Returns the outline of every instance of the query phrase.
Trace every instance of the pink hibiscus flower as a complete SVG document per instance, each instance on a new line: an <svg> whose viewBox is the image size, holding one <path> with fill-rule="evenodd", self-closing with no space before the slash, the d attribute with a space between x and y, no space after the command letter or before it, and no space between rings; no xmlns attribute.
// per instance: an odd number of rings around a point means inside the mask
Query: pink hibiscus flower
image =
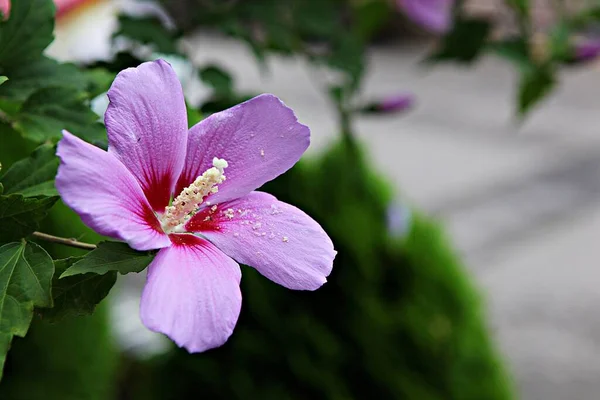
<svg viewBox="0 0 600 400"><path fill-rule="evenodd" d="M110 102L105 118L109 142L108 153L65 131L56 151L62 161L55 181L64 202L80 215L84 223L99 233L126 242L136 250L160 249L148 270L140 308L142 322L151 330L163 333L190 352L199 352L222 345L232 333L240 312L241 303L239 262L256 268L262 275L289 289L315 290L326 282L336 253L331 241L320 225L300 210L268 194L254 190L292 167L308 147L310 139L309 128L297 122L294 112L273 95L261 95L225 111L212 115L188 130L186 111L181 85L170 65L159 59L122 71L116 78L108 94Z"/></svg>
<svg viewBox="0 0 600 400"><path fill-rule="evenodd" d="M412 21L433 32L440 33L445 33L452 27L452 11L455 0L396 0L398 6Z"/></svg>

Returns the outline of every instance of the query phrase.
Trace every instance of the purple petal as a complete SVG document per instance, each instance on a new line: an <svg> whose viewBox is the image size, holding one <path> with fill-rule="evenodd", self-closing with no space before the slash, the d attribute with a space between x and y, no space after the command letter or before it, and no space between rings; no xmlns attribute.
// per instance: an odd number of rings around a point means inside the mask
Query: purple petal
<svg viewBox="0 0 600 400"><path fill-rule="evenodd" d="M187 116L182 88L175 73L169 64L162 60L144 63L136 68L129 68L119 73L108 92L110 103L105 114L105 123L107 128L109 143L109 152L113 153L133 174L139 181L154 211L162 212L169 201L185 160L187 137Z"/></svg>
<svg viewBox="0 0 600 400"><path fill-rule="evenodd" d="M318 223L296 207L279 201L268 193L253 192L243 198L219 205L214 211L209 208L203 210L192 218L186 227L190 231L199 232L225 253L239 262L253 267L269 279L287 288L301 290L315 290L325 283L332 269L332 265L336 252L330 239Z"/></svg>
<svg viewBox="0 0 600 400"><path fill-rule="evenodd" d="M378 111L387 112L395 112L404 111L412 107L415 102L415 98L414 94L410 93L401 93L403 94L392 95L384 98L378 102L376 106Z"/></svg>
<svg viewBox="0 0 600 400"><path fill-rule="evenodd" d="M57 154L61 160L55 184L64 202L79 214L85 224L100 234L125 241L134 249L145 250L168 246L170 242L168 238L162 231L159 223L143 193L139 184L127 168L111 154L83 141L66 131L63 131L63 137L58 144Z"/></svg>
<svg viewBox="0 0 600 400"><path fill-rule="evenodd" d="M241 305L241 294L239 286L241 275L239 265L209 242L191 235L173 235L174 245L160 251L149 267L146 284L142 294L140 309L142 323L151 330L165 334L173 340L178 346L186 348L189 352L200 352L223 345L231 334L239 316Z"/></svg>
<svg viewBox="0 0 600 400"><path fill-rule="evenodd" d="M594 38L592 39L586 39L576 42L574 48L575 56L575 61L583 62L593 60L600 56L600 38Z"/></svg>
<svg viewBox="0 0 600 400"><path fill-rule="evenodd" d="M216 203L234 199L245 195L286 171L294 165L309 146L310 134L309 128L299 123L292 110L285 106L276 96L264 94L222 112L213 114L190 129L185 168L177 186L177 193L192 183L194 179L210 168L214 157L225 159L228 163L225 173L227 180L218 186L218 193L211 195L210 203Z"/></svg>
<svg viewBox="0 0 600 400"><path fill-rule="evenodd" d="M411 20L427 29L437 33L445 33L450 29L452 22L452 9L454 4L454 0L397 0L398 5Z"/></svg>

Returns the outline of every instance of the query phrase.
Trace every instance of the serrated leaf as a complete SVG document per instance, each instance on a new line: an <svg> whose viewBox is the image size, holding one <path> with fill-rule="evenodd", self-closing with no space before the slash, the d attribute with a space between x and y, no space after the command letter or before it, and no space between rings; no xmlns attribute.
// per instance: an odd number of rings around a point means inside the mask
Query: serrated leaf
<svg viewBox="0 0 600 400"><path fill-rule="evenodd" d="M158 18L150 16L138 18L129 16L121 15L119 18L119 30L112 36L117 37L123 36L133 40L141 44L153 46L156 52L171 54L177 54L176 39L181 35L176 32L167 29Z"/></svg>
<svg viewBox="0 0 600 400"><path fill-rule="evenodd" d="M58 197L26 198L18 194L13 194L9 195L0 195L0 243L7 242L20 239L27 236L39 228L40 221L46 217L48 211L58 199Z"/></svg>
<svg viewBox="0 0 600 400"><path fill-rule="evenodd" d="M48 309L40 310L42 314L43 319L55 322L67 317L81 316L91 314L95 311L96 307L108 294L115 283L117 278L117 272L113 271L100 275L93 273L89 273L67 277L60 280L61 274L74 264L84 257L72 257L66 259L54 260L55 272L52 282L52 294L54 306Z"/></svg>
<svg viewBox="0 0 600 400"><path fill-rule="evenodd" d="M21 242L10 243L0 246L0 367L2 367L12 336L24 337L32 320L34 307L52 307L52 300L50 289L50 285L54 271L54 266L52 260L45 250L36 244L23 241Z"/></svg>
<svg viewBox="0 0 600 400"><path fill-rule="evenodd" d="M4 186L6 194L18 193L26 197L39 196L57 196L58 194L54 186L54 179L56 175L59 161L55 153L56 151L55 146L49 145L42 145L34 151L31 156L15 163L0 177L0 181Z"/></svg>
<svg viewBox="0 0 600 400"><path fill-rule="evenodd" d="M106 241L99 244L97 249L93 250L66 270L60 277L61 279L70 276L92 272L96 274L105 274L112 271L116 271L122 274L127 274L133 272L140 272L146 268L154 258L155 254L151 252L142 252L131 249L127 244L118 242L112 242Z"/></svg>
<svg viewBox="0 0 600 400"><path fill-rule="evenodd" d="M455 21L452 31L445 36L438 50L428 57L426 61L430 62L449 61L455 61L461 63L469 63L475 60L482 52L484 48L491 30L490 22L484 20L469 18L460 18Z"/></svg>
<svg viewBox="0 0 600 400"><path fill-rule="evenodd" d="M42 52L53 40L55 6L52 0L19 0L11 2L11 9L9 18L5 21L0 21L0 68L20 67L41 56Z"/></svg>
<svg viewBox="0 0 600 400"><path fill-rule="evenodd" d="M538 103L549 93L556 83L553 71L550 67L545 66L539 67L533 67L524 69L521 76L518 93L518 113L521 118L530 111L532 107Z"/></svg>
<svg viewBox="0 0 600 400"><path fill-rule="evenodd" d="M103 129L97 124L98 116L84 103L85 95L78 91L68 88L50 88L39 90L29 97L15 117L14 127L26 138L40 142L60 137L62 130L66 129L77 135L87 139L91 139L104 134Z"/></svg>

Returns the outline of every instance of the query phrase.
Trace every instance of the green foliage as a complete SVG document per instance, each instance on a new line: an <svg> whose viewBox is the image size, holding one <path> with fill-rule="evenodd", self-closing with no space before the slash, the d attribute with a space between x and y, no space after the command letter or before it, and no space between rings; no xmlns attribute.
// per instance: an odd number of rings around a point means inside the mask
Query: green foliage
<svg viewBox="0 0 600 400"><path fill-rule="evenodd" d="M147 251L138 251L134 250L125 243L115 242L100 242L97 249L91 251L80 260L75 263L62 273L61 278L91 272L101 275L112 271L116 271L123 275L133 272L141 272L151 263L154 258L155 253Z"/></svg>
<svg viewBox="0 0 600 400"><path fill-rule="evenodd" d="M25 339L16 339L7 358L4 377L0 387L0 398L10 400L107 400L116 399L115 390L117 379L117 364L119 360L118 350L111 338L108 315L106 307L100 307L93 316L66 319L58 323L50 323L35 318Z"/></svg>
<svg viewBox="0 0 600 400"><path fill-rule="evenodd" d="M24 197L19 194L11 194L9 195L0 195L0 243L8 242L13 240L17 240L27 236L38 229L40 221L46 216L48 211L54 204L59 197Z"/></svg>
<svg viewBox="0 0 600 400"><path fill-rule="evenodd" d="M521 117L525 115L534 105L543 99L554 86L556 82L554 76L554 72L550 66L545 65L543 66L533 66L523 69L519 85L518 100L518 112Z"/></svg>
<svg viewBox="0 0 600 400"><path fill-rule="evenodd" d="M0 181L3 185L5 194L10 194L17 193L26 197L39 196L57 196L58 194L54 186L54 180L58 167L59 161L55 154L56 150L55 146L49 145L42 145L29 157L19 161L14 164L8 169L4 175L0 175Z"/></svg>
<svg viewBox="0 0 600 400"><path fill-rule="evenodd" d="M50 285L54 271L53 261L43 248L35 244L23 241L21 242L9 243L0 247L0 294L0 350L5 351L0 353L0 374L12 336L25 336L30 325L33 314L33 307L52 307L52 298L50 292Z"/></svg>
<svg viewBox="0 0 600 400"><path fill-rule="evenodd" d="M39 142L60 137L62 129L66 129L90 141L102 139L105 135L103 127L96 124L98 117L85 102L86 94L67 88L40 89L26 100L16 118L15 126L24 136Z"/></svg>
<svg viewBox="0 0 600 400"><path fill-rule="evenodd" d="M221 68L215 65L208 65L200 69L199 73L201 78L203 82L211 86L216 96L228 96L232 94L233 90L233 80L230 74L225 71Z"/></svg>
<svg viewBox="0 0 600 400"><path fill-rule="evenodd" d="M454 61L460 63L470 63L476 60L482 53L489 38L491 27L489 22L484 20L462 17L455 20L452 30L443 38L439 47L433 54L428 57L427 61L431 62L448 61Z"/></svg>
<svg viewBox="0 0 600 400"><path fill-rule="evenodd" d="M5 76L0 76L0 85L1 85L9 79Z"/></svg>
<svg viewBox="0 0 600 400"><path fill-rule="evenodd" d="M155 51L167 54L178 54L175 40L180 37L180 33L171 31L164 27L160 20L155 17L144 17L138 18L122 15L119 18L119 30L112 36L117 37L126 37L135 41L139 44L153 46Z"/></svg>
<svg viewBox="0 0 600 400"><path fill-rule="evenodd" d="M392 200L392 189L364 164L362 152L351 141L340 144L317 160L301 163L263 188L282 200L296 205L317 219L332 238L338 252L333 271L325 285L315 292L289 291L269 281L250 268L243 269L242 290L244 294L241 316L233 335L224 346L200 355L191 355L179 349L142 367L149 373L145 380L151 387L132 398L166 400L188 398L233 399L337 399L506 400L512 398L510 383L490 342L479 297L439 226L418 214L406 238L397 238L388 233L387 212Z"/></svg>
<svg viewBox="0 0 600 400"><path fill-rule="evenodd" d="M99 275L93 272L81 274L76 276L62 277L63 273L74 264L82 260L85 257L72 257L54 261L55 268L55 272L52 284L53 307L42 311L42 318L47 321L57 322L67 317L83 316L91 314L95 311L97 306L108 294L116 282L117 277L117 273L113 271Z"/></svg>
<svg viewBox="0 0 600 400"><path fill-rule="evenodd" d="M4 21L0 21L0 69L11 69L20 67L37 59L43 51L53 40L54 14L55 9L52 1L46 0L13 1L9 19Z"/></svg>

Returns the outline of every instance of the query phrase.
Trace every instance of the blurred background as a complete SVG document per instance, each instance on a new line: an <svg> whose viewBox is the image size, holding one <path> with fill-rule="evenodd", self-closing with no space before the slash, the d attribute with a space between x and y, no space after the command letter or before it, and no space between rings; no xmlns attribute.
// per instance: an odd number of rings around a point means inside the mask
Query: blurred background
<svg viewBox="0 0 600 400"><path fill-rule="evenodd" d="M357 66L362 79L349 106L328 97L339 73L348 73L354 58L343 54L327 69L310 57L329 42L317 36L309 50L285 46L295 33L274 10L270 1L168 1L160 6L149 1L93 0L60 2L54 42L46 53L59 60L117 71L133 63L162 56L172 63L182 80L187 99L203 116L256 94L270 91L284 100L313 132L306 162L266 188L282 199L303 207L326 227L340 252L331 280L319 293L290 293L244 269L244 306L238 327L224 348L193 356L174 348L170 340L148 331L138 319L138 305L145 274L122 276L96 317L90 318L81 332L98 332L94 350L84 351L86 341L74 345L81 361L95 365L96 371L75 373L83 388L55 398L184 399L521 399L530 400L597 399L600 390L600 316L594 311L600 302L598 263L600 228L600 69L594 60L560 71L560 85L524 117L514 110L521 70L490 51L477 55L477 63L424 63L453 29L435 29L411 17L400 1L363 1L364 29L369 32L364 48L364 63ZM7 398L38 398L23 388L32 385L18 375L34 365L70 374L69 362L59 368L44 363L19 366L19 354L35 354L35 343L60 337L60 325L51 326L33 326L31 335L15 344L6 368ZM519 20L502 0L464 0L465 15L490 21L490 37L504 37L520 30ZM544 41L544 33L560 23L555 1L531 1L531 42ZM327 38L331 13L340 1L308 1L306 24ZM558 2L572 13L595 4L590 1ZM307 176L323 181L321 190L302 185ZM91 104L100 115L107 101L101 94ZM323 189L340 180L344 182L336 195ZM260 38L280 38L264 48L255 47ZM350 146L358 166L340 156ZM244 32L235 21L251 22L258 21ZM164 37L178 39L173 51ZM264 29L270 17L278 30ZM365 178L358 186L348 176ZM349 109L354 114L350 123L344 118ZM457 47L469 47L469 42L460 40ZM351 136L352 144L339 140Z"/></svg>

